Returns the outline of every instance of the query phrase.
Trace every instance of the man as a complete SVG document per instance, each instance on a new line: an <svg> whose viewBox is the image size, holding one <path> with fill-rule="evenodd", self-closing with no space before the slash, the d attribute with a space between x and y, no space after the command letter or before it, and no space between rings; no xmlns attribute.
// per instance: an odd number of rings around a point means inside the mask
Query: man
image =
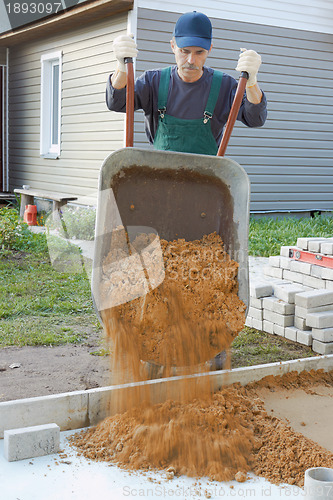
<svg viewBox="0 0 333 500"><path fill-rule="evenodd" d="M175 56L176 66L168 68L147 71L135 81L135 109L143 109L145 116L145 129L148 140L156 149L216 155L224 127L228 117L238 82L229 75L204 66L212 47L212 27L209 18L201 13L194 11L182 15L177 21L171 42L171 47ZM263 126L267 116L266 99L257 82L257 75L261 62L261 56L252 50L241 49L236 70L248 72L249 78L246 87L246 92L237 118L250 127ZM138 52L135 42L131 36L124 35L116 38L113 47L118 64L116 70L108 80L106 95L107 106L111 110L121 112L126 111L126 68L124 62L124 57L136 57Z"/></svg>

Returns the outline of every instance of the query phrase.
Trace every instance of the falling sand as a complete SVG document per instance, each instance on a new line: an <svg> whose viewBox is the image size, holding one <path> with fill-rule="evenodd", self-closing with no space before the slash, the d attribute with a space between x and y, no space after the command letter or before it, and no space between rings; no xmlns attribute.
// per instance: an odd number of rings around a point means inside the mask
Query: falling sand
<svg viewBox="0 0 333 500"><path fill-rule="evenodd" d="M194 477L206 476L212 480L225 481L234 479L243 482L251 471L275 483L303 484L304 473L307 468L315 466L333 467L333 454L292 429L286 422L268 413L257 392L267 385L306 388L315 381L333 386L333 372L326 374L322 373L263 379L260 383L243 387L238 384L226 386L214 394L205 362L223 350L227 351L233 339L244 326L245 307L237 295L237 264L225 253L221 239L214 233L198 241L188 242L181 240L171 242L161 241L165 272L164 282L146 295L104 311L102 315L107 339L112 350L112 365L113 383L136 382L130 392L118 390L110 402L110 416L96 426L73 436L71 441L81 455L93 459L107 461L130 470L165 470L170 477L182 474ZM158 374L168 377L176 365L184 376L164 384L164 393L160 395L156 385L142 383L150 376L146 361L164 367ZM108 279L107 264L114 259L108 255L105 264L105 281L102 285L105 294ZM190 375L201 371L206 374L196 378ZM144 236L138 248L149 243Z"/></svg>

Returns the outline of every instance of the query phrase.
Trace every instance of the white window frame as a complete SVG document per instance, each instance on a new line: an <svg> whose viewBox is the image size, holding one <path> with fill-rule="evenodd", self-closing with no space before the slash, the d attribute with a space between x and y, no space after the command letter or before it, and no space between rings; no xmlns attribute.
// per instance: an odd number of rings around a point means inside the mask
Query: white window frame
<svg viewBox="0 0 333 500"><path fill-rule="evenodd" d="M62 70L62 51L41 55L41 112L40 135L40 154L45 158L55 159L60 156L61 146L61 104ZM57 93L58 104L57 117L54 117L53 112L54 105L53 96L53 69L55 65L59 66L58 92ZM56 134L58 139L54 144L53 139L53 130L54 118L57 118L57 127Z"/></svg>

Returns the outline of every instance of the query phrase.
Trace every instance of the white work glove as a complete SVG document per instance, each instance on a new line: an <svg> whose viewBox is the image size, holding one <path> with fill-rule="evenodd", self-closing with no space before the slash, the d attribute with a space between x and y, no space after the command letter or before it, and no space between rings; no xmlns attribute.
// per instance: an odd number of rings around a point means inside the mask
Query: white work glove
<svg viewBox="0 0 333 500"><path fill-rule="evenodd" d="M236 70L241 72L245 71L249 74L249 78L247 82L247 87L251 87L257 83L257 75L259 68L261 64L261 57L258 53L253 50L248 50L244 48L241 48L241 53L240 53Z"/></svg>
<svg viewBox="0 0 333 500"><path fill-rule="evenodd" d="M124 58L130 57L132 58L137 56L138 52L136 43L133 38L133 35L122 35L114 39L113 45L113 50L118 63L118 69L122 72L126 72L126 67L124 62Z"/></svg>

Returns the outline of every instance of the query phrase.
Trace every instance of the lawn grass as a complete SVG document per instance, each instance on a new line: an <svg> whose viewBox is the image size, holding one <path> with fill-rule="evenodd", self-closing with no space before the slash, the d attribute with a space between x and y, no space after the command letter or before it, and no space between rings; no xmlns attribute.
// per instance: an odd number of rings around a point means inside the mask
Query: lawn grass
<svg viewBox="0 0 333 500"><path fill-rule="evenodd" d="M313 217L304 217L300 218L288 217L277 219L270 217L265 217L259 218L251 217L249 225L249 236L248 249L249 255L267 257L273 255L280 255L280 246L289 246L296 245L298 237L333 237L333 216L324 214L320 215L318 214Z"/></svg>
<svg viewBox="0 0 333 500"><path fill-rule="evenodd" d="M61 272L71 267L59 265L53 266L50 261L48 250L48 243L45 234L33 234L24 226L20 237L14 240L13 249L0 248L0 347L34 345L57 345L69 343L80 343L86 341L92 333L102 332L93 305L88 277L84 272ZM319 215L313 218L296 219L250 218L249 255L266 256L279 254L281 245L295 245L299 236L317 236L328 237L333 235L333 217ZM269 334L245 327L235 340L231 350L233 367L293 359L314 355L311 349ZM94 354L106 355L107 351L102 349ZM8 241L12 235L8 233Z"/></svg>
<svg viewBox="0 0 333 500"><path fill-rule="evenodd" d="M251 366L260 364L278 362L314 356L316 355L311 348L288 340L284 338L251 328L245 327L238 335L231 345L231 364L232 368Z"/></svg>
<svg viewBox="0 0 333 500"><path fill-rule="evenodd" d="M81 273L72 274L59 272L50 263L47 253L41 252L36 254L25 252L13 251L3 253L0 260L0 295L2 299L0 305L0 346L47 345L55 345L81 342L88 337L89 333L99 328L91 297L89 280L85 274Z"/></svg>

